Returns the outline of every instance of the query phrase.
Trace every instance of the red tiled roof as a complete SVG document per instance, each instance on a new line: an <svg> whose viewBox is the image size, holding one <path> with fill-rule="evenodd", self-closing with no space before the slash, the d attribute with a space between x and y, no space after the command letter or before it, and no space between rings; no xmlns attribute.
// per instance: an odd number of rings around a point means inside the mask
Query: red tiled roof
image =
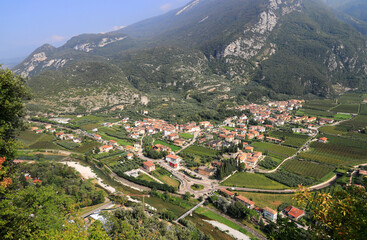
<svg viewBox="0 0 367 240"><path fill-rule="evenodd" d="M304 211L296 208L292 206L287 207L284 211L288 213L287 214L297 219L298 218L303 215L304 215Z"/></svg>
<svg viewBox="0 0 367 240"><path fill-rule="evenodd" d="M256 204L252 201L244 197L239 195L240 196L236 196L236 199L240 200L245 203L249 205L253 205Z"/></svg>
<svg viewBox="0 0 367 240"><path fill-rule="evenodd" d="M151 161L147 161L143 163L145 165L143 166L150 167L154 166L154 163Z"/></svg>
<svg viewBox="0 0 367 240"><path fill-rule="evenodd" d="M178 156L177 156L170 154L166 156L166 158L177 159L178 159Z"/></svg>
<svg viewBox="0 0 367 240"><path fill-rule="evenodd" d="M223 188L221 189L220 190L220 191L230 196L234 196L235 194L230 191L226 190L228 189Z"/></svg>
<svg viewBox="0 0 367 240"><path fill-rule="evenodd" d="M274 215L278 213L274 210L269 208L270 207L265 207L263 210L270 213Z"/></svg>

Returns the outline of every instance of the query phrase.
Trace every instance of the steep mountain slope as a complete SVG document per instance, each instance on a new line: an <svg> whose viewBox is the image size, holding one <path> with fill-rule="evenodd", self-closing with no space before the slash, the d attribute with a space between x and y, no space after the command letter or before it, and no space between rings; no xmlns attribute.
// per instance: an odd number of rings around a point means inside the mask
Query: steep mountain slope
<svg viewBox="0 0 367 240"><path fill-rule="evenodd" d="M330 7L338 18L338 19L351 25L364 35L367 35L367 2L364 0L322 0L326 5Z"/></svg>
<svg viewBox="0 0 367 240"><path fill-rule="evenodd" d="M63 46L56 49L49 45L42 46L16 68L17 73L32 76L29 85L45 98L56 102L60 99L70 98L74 100L66 104L63 99L63 107L89 111L116 105L120 100L123 105L136 103L143 95L153 102L168 99L193 103L205 108L216 106L223 101L242 101L246 99L262 98L261 94L274 97L284 94L299 96L306 95L329 96L333 94L335 89L339 91L366 86L367 66L367 50L366 38L349 25L341 22L324 5L312 0L194 0L184 7L155 18L149 19L115 32L103 34L85 34L72 38ZM112 101L105 98L92 99L102 92L106 95L115 96ZM90 104L80 103L78 108L77 99L83 99L89 96ZM121 99L118 92L126 93ZM132 100L126 101L130 96Z"/></svg>

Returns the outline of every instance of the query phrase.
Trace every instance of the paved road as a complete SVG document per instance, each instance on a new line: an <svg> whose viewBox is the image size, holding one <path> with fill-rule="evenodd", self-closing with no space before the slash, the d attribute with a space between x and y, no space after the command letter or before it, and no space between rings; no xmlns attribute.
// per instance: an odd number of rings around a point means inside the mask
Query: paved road
<svg viewBox="0 0 367 240"><path fill-rule="evenodd" d="M233 190L249 192L269 193L295 193L296 189L275 190L259 189L248 188L238 187L227 187L225 188L229 188ZM334 177L330 179L325 182L310 187L308 188L312 191L315 190L319 190L330 186L333 185L338 178L336 175ZM216 187L219 189L225 187L223 186L219 186L221 187Z"/></svg>

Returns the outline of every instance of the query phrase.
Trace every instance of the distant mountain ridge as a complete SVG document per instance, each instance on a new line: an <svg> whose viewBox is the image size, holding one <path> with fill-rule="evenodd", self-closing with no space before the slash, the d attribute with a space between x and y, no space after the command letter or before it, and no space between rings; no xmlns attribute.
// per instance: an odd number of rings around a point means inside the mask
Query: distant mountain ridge
<svg viewBox="0 0 367 240"><path fill-rule="evenodd" d="M72 38L63 46L56 48L46 44L35 51L15 68L16 73L31 77L29 84L38 95L54 102L61 97L71 101L64 102L64 109L91 111L118 104L119 98L122 104L137 104L141 96L155 102L161 99L171 99L210 108L224 101L236 102L264 95L268 97L275 97L280 94L300 96L309 94L317 96L330 96L339 91L366 86L367 66L366 38L349 25L339 21L332 12L318 2L310 0L194 0L185 6L157 17L145 20L114 32L102 34L84 34ZM77 102L93 92L92 96L97 96L96 89L101 89L104 85L115 86L104 93L113 96L113 100L96 103L80 108ZM118 95L121 91L128 92L120 99ZM103 70L93 71L92 66ZM83 87L87 86L88 90L83 92ZM76 89L71 92L66 89ZM129 95L133 101L128 101Z"/></svg>

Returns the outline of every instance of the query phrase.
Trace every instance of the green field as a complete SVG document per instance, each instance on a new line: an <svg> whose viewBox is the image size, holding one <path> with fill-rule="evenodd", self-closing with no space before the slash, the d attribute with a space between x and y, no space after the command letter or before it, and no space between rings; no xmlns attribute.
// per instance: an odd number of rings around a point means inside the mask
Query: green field
<svg viewBox="0 0 367 240"><path fill-rule="evenodd" d="M348 138L354 140L367 142L367 134L360 133L356 132L347 132L347 128L346 127L336 126L324 126L326 127L319 128L320 132L321 133L333 135L343 136L341 137Z"/></svg>
<svg viewBox="0 0 367 240"><path fill-rule="evenodd" d="M206 156L215 157L217 153L217 151L203 147L195 145L192 145L184 150L183 153L188 154L192 154L202 156Z"/></svg>
<svg viewBox="0 0 367 240"><path fill-rule="evenodd" d="M352 93L350 94L346 94L340 97L341 98L337 101L340 103L343 104L360 104L363 100L363 94L360 94Z"/></svg>
<svg viewBox="0 0 367 240"><path fill-rule="evenodd" d="M331 111L335 112L350 113L358 113L359 111L359 106L361 105L357 104L341 104L337 106L336 107L331 109Z"/></svg>
<svg viewBox="0 0 367 240"><path fill-rule="evenodd" d="M296 112L296 115L301 116L308 115L306 116L321 117L330 118L334 118L335 114L334 113L322 110L305 109L301 109Z"/></svg>
<svg viewBox="0 0 367 240"><path fill-rule="evenodd" d="M336 106L335 100L326 99L324 100L318 99L320 100L311 100L306 102L303 106L303 107L308 109L319 110L323 111L328 110L333 107Z"/></svg>
<svg viewBox="0 0 367 240"><path fill-rule="evenodd" d="M361 104L360 107L360 114L365 115L367 115L367 104Z"/></svg>
<svg viewBox="0 0 367 240"><path fill-rule="evenodd" d="M75 152L81 153L85 153L91 151L96 147L100 147L101 145L100 143L90 140L86 142L81 145L81 146L74 149L72 150Z"/></svg>
<svg viewBox="0 0 367 240"><path fill-rule="evenodd" d="M297 134L289 132L279 131L272 131L268 134L272 137L281 139L285 139L285 140L282 144L282 145L299 148L305 144L309 138L309 136L301 134Z"/></svg>
<svg viewBox="0 0 367 240"><path fill-rule="evenodd" d="M193 134L185 133L179 133L180 138L189 139L193 139L194 137L194 135Z"/></svg>
<svg viewBox="0 0 367 240"><path fill-rule="evenodd" d="M55 137L51 134L42 133L40 134L36 134L35 132L27 130L28 131L24 131L20 132L18 137L17 138L23 145L25 147L31 149L61 149L61 148L53 143L55 139Z"/></svg>
<svg viewBox="0 0 367 240"><path fill-rule="evenodd" d="M283 203L288 203L294 206L298 205L296 200L292 198L296 195L292 194L274 194L264 193L244 192L236 192L235 190L235 193L239 193L238 194L254 201L256 206L258 206L262 208L266 207L270 207L272 209L277 210L278 207Z"/></svg>
<svg viewBox="0 0 367 240"><path fill-rule="evenodd" d="M297 151L297 149L289 147L271 143L263 142L256 142L252 144L250 144L260 151L268 150L266 151L272 152L285 156L290 156L294 155Z"/></svg>
<svg viewBox="0 0 367 240"><path fill-rule="evenodd" d="M255 174L240 172L242 173L237 173L232 176L223 182L222 181L222 185L226 186L235 187L244 187L248 188L265 189L270 189L274 190L283 189L289 188L288 187L275 181L271 180L265 176L261 174Z"/></svg>
<svg viewBox="0 0 367 240"><path fill-rule="evenodd" d="M352 118L352 115L350 114L336 114L334 117L335 120L338 121L347 120Z"/></svg>
<svg viewBox="0 0 367 240"><path fill-rule="evenodd" d="M176 152L180 150L181 148L172 144L170 144L164 141L158 140L157 139L154 143L154 145L159 144L166 146L171 148L172 151Z"/></svg>
<svg viewBox="0 0 367 240"><path fill-rule="evenodd" d="M327 175L335 169L335 167L333 167L326 165L312 162L308 161L302 161L294 159L285 162L283 166L281 167L288 171L292 172L305 177L312 177L316 179L321 179Z"/></svg>
<svg viewBox="0 0 367 240"><path fill-rule="evenodd" d="M250 237L254 237L248 231L240 227L240 226L233 222L205 208L201 207L199 207L199 208L195 210L195 213L202 215L210 219L217 221L230 227Z"/></svg>
<svg viewBox="0 0 367 240"><path fill-rule="evenodd" d="M322 163L331 164L335 166L351 166L356 165L360 163L367 163L367 143L365 142L353 140L341 137L334 136L325 134L320 135L328 138L328 143L324 144L325 143L315 142L311 144L311 151L301 153L300 157L305 159Z"/></svg>
<svg viewBox="0 0 367 240"><path fill-rule="evenodd" d="M170 177L171 175L171 173L164 169L157 166L156 165L156 170L150 173L153 175L153 176L160 180L168 185L172 186L176 189L178 189L180 182L174 178Z"/></svg>
<svg viewBox="0 0 367 240"><path fill-rule="evenodd" d="M154 179L143 173L139 173L139 177L138 175L137 179L144 180L150 182L158 182L154 180Z"/></svg>
<svg viewBox="0 0 367 240"><path fill-rule="evenodd" d="M342 128L345 131L352 131L359 130L363 128L367 127L367 115L359 115L354 118L348 121L344 122L339 125L338 124L338 128Z"/></svg>

